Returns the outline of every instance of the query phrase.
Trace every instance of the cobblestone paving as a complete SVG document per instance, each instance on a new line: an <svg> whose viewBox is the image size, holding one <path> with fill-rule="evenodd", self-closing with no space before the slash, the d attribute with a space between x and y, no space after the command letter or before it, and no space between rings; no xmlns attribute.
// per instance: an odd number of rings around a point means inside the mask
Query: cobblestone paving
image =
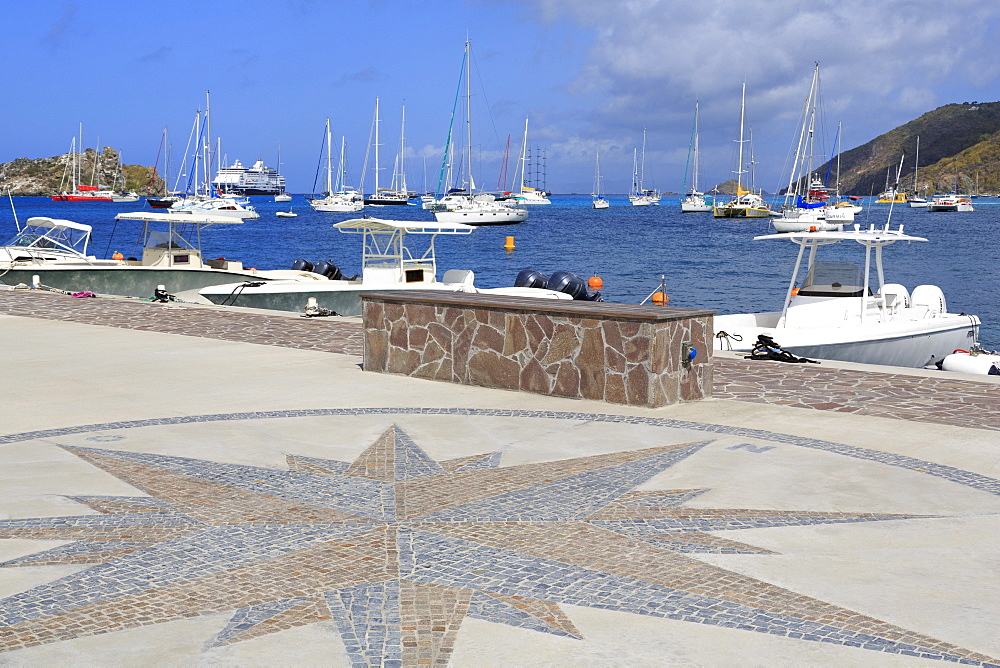
<svg viewBox="0 0 1000 668"><path fill-rule="evenodd" d="M0 565L6 567L79 564L81 554L97 565L0 600L1 652L201 615L230 612L230 619L203 651L331 619L353 666L447 665L466 617L577 640L583 636L561 606L580 606L970 665L996 665L988 656L686 555L711 550L767 556L771 552L706 533L741 529L910 520L915 515L683 507L705 489L684 489L637 492L633 489L703 450L711 441L682 442L635 450L507 466L491 453L438 462L394 424L351 462L292 457L286 470L148 453L68 446L60 447L150 496L77 496L100 515L0 520L0 538L43 537L75 543Z"/></svg>
<svg viewBox="0 0 1000 668"><path fill-rule="evenodd" d="M713 394L715 398L858 414L994 430L1000 430L1000 386L945 377L920 377L901 374L834 369L820 365L802 365L715 357ZM288 317L116 299L75 299L62 295L29 291L0 291L0 313L78 322L355 355L363 355L363 330L356 321Z"/></svg>
<svg viewBox="0 0 1000 668"><path fill-rule="evenodd" d="M32 291L5 291L0 291L0 313L81 323L261 344L363 356L363 331L357 322L331 318L306 318L293 315L264 315L233 310L229 311L174 303L163 304L125 298L72 298L63 294Z"/></svg>

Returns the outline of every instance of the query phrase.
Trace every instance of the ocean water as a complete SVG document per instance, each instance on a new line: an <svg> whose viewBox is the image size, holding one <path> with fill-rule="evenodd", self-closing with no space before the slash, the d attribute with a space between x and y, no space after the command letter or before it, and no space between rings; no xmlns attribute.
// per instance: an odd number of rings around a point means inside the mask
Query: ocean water
<svg viewBox="0 0 1000 668"><path fill-rule="evenodd" d="M510 286L521 269L532 268L547 274L561 269L585 278L601 277L605 301L639 303L659 287L662 275L673 306L711 308L723 313L777 310L783 300L798 246L785 241L753 241L754 236L768 233L768 221L715 219L709 214L680 214L677 197L664 197L659 207L631 207L625 197L610 196L610 209L592 210L590 196L555 195L552 205L531 207L529 220L517 225L478 228L466 236L439 236L435 241L439 278L446 269L472 269L480 287ZM995 291L1000 277L1000 250L994 235L1000 227L1000 199L978 198L971 213L936 213L895 205L890 218L894 228L901 223L907 233L927 238L929 242L895 243L884 250L885 281L904 284L909 290L926 282L943 288L950 311L977 314L983 322L979 342L988 349L1000 350L1000 302ZM331 261L349 275L360 271L360 236L336 231L331 224L360 215L313 212L301 195L280 205L264 197L250 198L261 217L238 225L218 225L201 232L204 257L227 257L261 269L288 268L296 258ZM35 215L67 219L94 226L91 254L108 258L115 252L139 256L141 223L114 220L115 213L149 208L142 202L132 204L53 202L47 198L13 198L19 221ZM402 220L433 220L432 214L417 206L366 208L362 215ZM861 245L842 243L820 250L829 259L864 264ZM855 223L884 225L889 216L890 205L867 204ZM0 204L0 234L6 242L16 231L9 203ZM411 234L412 251L421 253L426 245ZM274 213L292 208L298 218L277 218ZM507 236L513 236L516 249L510 253L503 248Z"/></svg>

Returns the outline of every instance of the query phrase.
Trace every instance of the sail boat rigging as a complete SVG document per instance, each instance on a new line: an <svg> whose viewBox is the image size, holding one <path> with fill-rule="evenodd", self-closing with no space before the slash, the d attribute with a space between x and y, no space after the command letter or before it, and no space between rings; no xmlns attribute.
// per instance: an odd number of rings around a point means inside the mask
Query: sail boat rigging
<svg viewBox="0 0 1000 668"><path fill-rule="evenodd" d="M644 128L640 154L638 160L634 150L633 171L633 184L632 191L629 196L629 200L633 206L643 206L658 205L660 200L660 194L655 190L644 188L645 143L646 145L646 128Z"/></svg>
<svg viewBox="0 0 1000 668"><path fill-rule="evenodd" d="M466 40L462 69L464 76L466 95L466 110L465 187L460 191L448 193L438 201L427 207L433 209L437 222L460 223L472 225L491 225L520 223L528 218L528 210L497 201L493 195L485 193L477 193L473 174L471 94L471 42ZM450 155L454 114L454 108L442 166L442 179L446 168L451 164Z"/></svg>
<svg viewBox="0 0 1000 668"><path fill-rule="evenodd" d="M688 159L685 174L684 190L685 196L681 203L681 212L712 212L714 201L713 196L707 196L698 190L699 164L699 102L696 100L694 120L688 155ZM690 172L692 180L690 189L688 189L687 177Z"/></svg>
<svg viewBox="0 0 1000 668"><path fill-rule="evenodd" d="M592 205L594 209L604 209L609 208L610 204L608 200L601 195L601 185L602 179L600 171L599 151L595 155L595 167L594 186L592 195L593 199Z"/></svg>
<svg viewBox="0 0 1000 668"><path fill-rule="evenodd" d="M713 216L717 218L724 217L729 218L742 217L755 218L770 217L772 212L762 197L751 189L744 189L742 185L742 176L745 172L743 161L743 145L746 141L744 137L745 111L745 95L746 83L743 81L741 96L740 129L739 133L737 169L733 172L737 175L737 185L735 197L727 203L713 206Z"/></svg>
<svg viewBox="0 0 1000 668"><path fill-rule="evenodd" d="M326 152L326 165L325 194L323 198L309 199L310 204L315 211L322 212L356 212L361 210L364 205L361 194L345 186L345 152L346 142L342 137L340 159L338 171L337 184L334 183L333 175L330 121L327 117L325 127L324 144Z"/></svg>

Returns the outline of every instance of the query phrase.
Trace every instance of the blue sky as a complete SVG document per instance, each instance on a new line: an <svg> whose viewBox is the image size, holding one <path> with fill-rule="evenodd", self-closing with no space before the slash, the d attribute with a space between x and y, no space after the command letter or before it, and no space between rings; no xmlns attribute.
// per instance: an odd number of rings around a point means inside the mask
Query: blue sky
<svg viewBox="0 0 1000 668"><path fill-rule="evenodd" d="M0 108L0 161L64 154L82 121L85 145L106 144L122 150L127 163L154 164L163 126L168 126L175 157L182 153L196 110L204 108L205 90L211 90L212 127L228 160L276 162L280 143L282 168L292 192L311 192L326 116L331 118L334 136L346 135L352 182L360 181L376 95L381 101L382 180L388 178L399 142L399 115L405 100L408 184L414 188L435 185L467 36L472 40L478 185L494 188L507 134L516 153L526 116L530 118L529 144L546 150L548 188L556 192L590 192L596 151L600 151L606 191L625 192L630 181L633 151L647 127L646 182L663 190L682 189L695 100L700 99L703 188L732 177L741 81L747 80L746 122L752 127L759 186L773 192L788 176L782 174L815 61L821 64L827 153L838 121L843 123L844 148L855 146L950 101L1000 101L1000 4L995 0L949 0L945 15L940 0L817 0L809 4L787 0L627 0L474 0L380 1L260 0L141 3L114 0L9 2L5 3L1 55L8 84Z"/></svg>

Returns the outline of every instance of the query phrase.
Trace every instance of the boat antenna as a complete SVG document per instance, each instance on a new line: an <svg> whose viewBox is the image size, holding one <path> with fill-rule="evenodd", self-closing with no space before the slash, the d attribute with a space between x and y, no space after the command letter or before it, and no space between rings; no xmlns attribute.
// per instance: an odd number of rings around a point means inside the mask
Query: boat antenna
<svg viewBox="0 0 1000 668"><path fill-rule="evenodd" d="M18 220L17 216L16 211L12 197L12 190L11 186L8 186L8 195L16 228L19 234L21 230Z"/></svg>

